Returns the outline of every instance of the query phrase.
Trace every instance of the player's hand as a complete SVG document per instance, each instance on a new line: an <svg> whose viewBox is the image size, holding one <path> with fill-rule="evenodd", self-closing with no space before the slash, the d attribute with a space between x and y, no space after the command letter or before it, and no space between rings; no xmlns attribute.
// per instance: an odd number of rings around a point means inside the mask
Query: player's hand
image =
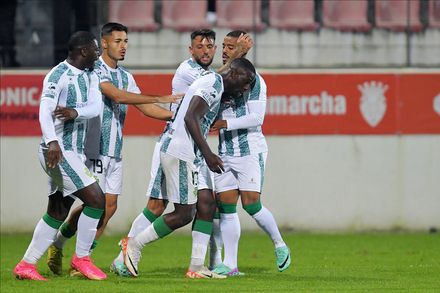
<svg viewBox="0 0 440 293"><path fill-rule="evenodd" d="M216 155L211 153L209 156L205 156L205 161L209 169L213 172L220 174L223 172L224 172L224 165L221 159Z"/></svg>
<svg viewBox="0 0 440 293"><path fill-rule="evenodd" d="M46 164L51 168L55 168L58 164L59 166L60 161L63 161L63 157L61 149L59 145L58 141L50 141L49 144L48 157L47 155Z"/></svg>
<svg viewBox="0 0 440 293"><path fill-rule="evenodd" d="M250 34L244 34L246 35L241 34L239 38L237 39L236 48L236 57L239 58L246 54L254 44L253 40L252 39L249 35Z"/></svg>
<svg viewBox="0 0 440 293"><path fill-rule="evenodd" d="M210 128L210 132L216 131L224 128L227 128L227 121L225 120L218 120L216 121L212 124Z"/></svg>
<svg viewBox="0 0 440 293"><path fill-rule="evenodd" d="M55 118L59 119L63 122L65 122L71 119L75 119L78 115L77 111L75 109L67 107L64 107L57 105L57 109L53 111L53 116L54 114Z"/></svg>
<svg viewBox="0 0 440 293"><path fill-rule="evenodd" d="M178 104L182 98L183 98L184 94L178 94L176 95L172 95L158 96L158 103L173 103Z"/></svg>

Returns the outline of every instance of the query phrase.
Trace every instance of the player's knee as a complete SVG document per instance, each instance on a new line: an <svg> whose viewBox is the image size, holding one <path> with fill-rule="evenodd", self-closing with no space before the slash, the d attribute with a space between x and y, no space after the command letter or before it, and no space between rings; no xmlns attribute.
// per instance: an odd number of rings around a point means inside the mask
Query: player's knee
<svg viewBox="0 0 440 293"><path fill-rule="evenodd" d="M251 216L252 216L259 212L262 208L261 200L257 202L245 205L243 205L243 209Z"/></svg>

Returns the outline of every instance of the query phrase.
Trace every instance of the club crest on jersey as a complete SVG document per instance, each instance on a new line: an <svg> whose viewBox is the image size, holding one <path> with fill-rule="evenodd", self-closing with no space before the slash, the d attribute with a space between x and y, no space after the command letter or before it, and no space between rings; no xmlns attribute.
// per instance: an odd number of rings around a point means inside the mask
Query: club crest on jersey
<svg viewBox="0 0 440 293"><path fill-rule="evenodd" d="M94 177L93 176L89 169L87 168L85 168L85 174L90 177Z"/></svg>
<svg viewBox="0 0 440 293"><path fill-rule="evenodd" d="M368 124L372 127L376 127L383 118L386 111L387 106L386 102L386 98L384 94L388 90L388 85L385 85L381 82L372 81L370 82L366 82L362 85L358 85L358 88L362 94L360 101L360 110L363 117Z"/></svg>

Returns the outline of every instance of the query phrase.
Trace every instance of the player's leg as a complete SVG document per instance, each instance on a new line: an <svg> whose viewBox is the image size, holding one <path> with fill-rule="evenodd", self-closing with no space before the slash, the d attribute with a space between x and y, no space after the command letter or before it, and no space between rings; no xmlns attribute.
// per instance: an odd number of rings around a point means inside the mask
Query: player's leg
<svg viewBox="0 0 440 293"><path fill-rule="evenodd" d="M217 205L215 197L212 190L213 188L213 181L210 172L205 163L202 163L198 171L198 192L196 209L196 213L193 224L192 231L192 249L191 260L188 272L196 272L204 269L204 265L207 249L211 235L212 229L212 223Z"/></svg>
<svg viewBox="0 0 440 293"><path fill-rule="evenodd" d="M246 170L254 170L254 172L243 172L238 174L242 204L245 210L267 234L271 239L274 244L277 264L277 267L280 272L286 270L289 266L291 261L289 249L283 240L275 220L271 212L262 205L260 197L264 176L264 172L267 153L247 156L248 157ZM252 186L250 178L254 178L254 181L259 183L256 188Z"/></svg>
<svg viewBox="0 0 440 293"><path fill-rule="evenodd" d="M166 180L166 188L169 201L174 203L175 210L158 218L149 226L143 231L136 236L131 238L127 237L121 240L119 244L124 253L124 262L128 269L134 276L138 275L137 265L140 259L140 250L147 244L162 238L171 233L175 230L184 226L191 222L194 216L195 212L197 180L197 174L195 165L178 159L165 153L161 153L161 163Z"/></svg>
<svg viewBox="0 0 440 293"><path fill-rule="evenodd" d="M222 257L223 241L220 228L220 214L217 206L213 221L212 222L212 231L210 239L208 248L209 254L209 263L208 268L211 270L217 266L222 263ZM218 198L217 195L216 198Z"/></svg>
<svg viewBox="0 0 440 293"><path fill-rule="evenodd" d="M233 169L233 161L233 157L227 156L222 156L221 158L225 166L225 172L221 174L215 174L215 185L219 201L218 206L220 217L220 225L224 248L224 258L223 262L214 268L214 272L224 275L234 276L240 274L238 270L237 263L238 245L241 232L240 223L236 208L239 196L237 178L237 174Z"/></svg>
<svg viewBox="0 0 440 293"><path fill-rule="evenodd" d="M98 268L93 264L89 257L90 253L90 249L93 243L96 233L98 224L102 215L103 215L105 207L105 196L101 189L95 180L93 183L75 192L75 196L81 199L84 203L84 208L78 220L77 240L76 244L75 253L72 258L71 263L71 270L72 274L76 274L78 272L90 279L99 280L105 279L106 275Z"/></svg>
<svg viewBox="0 0 440 293"><path fill-rule="evenodd" d="M147 193L148 201L146 206L142 212L136 217L131 226L128 237L134 237L151 225L158 217L162 215L167 206L168 202L166 195L165 178L160 161L160 149L161 143L156 143L152 158L152 163L150 171L150 176L151 176ZM110 268L112 272L121 276L131 276L124 264L124 258L122 250L112 263Z"/></svg>
<svg viewBox="0 0 440 293"><path fill-rule="evenodd" d="M70 197L63 197L61 192L58 191L49 196L49 200L47 212L38 223L34 231L32 240L21 262L16 267L14 270L14 275L20 279L45 280L36 270L36 263L43 255L52 243L53 239L64 220L67 216L70 208L74 201L74 199Z"/></svg>
<svg viewBox="0 0 440 293"><path fill-rule="evenodd" d="M219 210L221 219L220 224L224 248L224 258L223 263L214 268L214 272L224 275L235 276L240 274L237 263L238 249L239 240L241 235L241 230L240 223L236 208L239 196L239 192L236 188L231 190L222 191L218 193L219 201Z"/></svg>

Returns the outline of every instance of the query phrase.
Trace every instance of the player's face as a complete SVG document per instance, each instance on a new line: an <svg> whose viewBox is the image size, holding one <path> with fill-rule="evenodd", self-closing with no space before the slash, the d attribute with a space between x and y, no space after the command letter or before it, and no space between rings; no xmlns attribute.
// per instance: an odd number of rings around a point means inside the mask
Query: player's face
<svg viewBox="0 0 440 293"><path fill-rule="evenodd" d="M224 39L222 46L222 58L223 64L227 64L226 63L235 52L237 47L236 48L236 44L238 39L239 38L235 37L226 36Z"/></svg>
<svg viewBox="0 0 440 293"><path fill-rule="evenodd" d="M107 36L104 36L103 40L102 45L104 49L104 53L111 59L115 61L124 60L125 58L126 52L128 45L128 39L126 31L113 31L111 35Z"/></svg>
<svg viewBox="0 0 440 293"><path fill-rule="evenodd" d="M235 73L231 73L229 77L230 81L225 89L226 94L223 99L226 100L229 95L229 98L234 98L238 97L244 93L245 91L249 89L250 85L254 82L255 78L255 74L254 73L250 71L246 71L246 73L243 69L239 68L234 68Z"/></svg>
<svg viewBox="0 0 440 293"><path fill-rule="evenodd" d="M208 70L208 68L212 63L217 46L216 47L214 39L203 38L202 40L202 36L198 36L192 41L192 45L189 48L190 52L193 56L193 60L205 69Z"/></svg>
<svg viewBox="0 0 440 293"><path fill-rule="evenodd" d="M99 57L100 56L98 44L96 38L94 41L94 44L87 48L88 56L87 54L85 68L87 68L92 71L95 65L95 62Z"/></svg>

